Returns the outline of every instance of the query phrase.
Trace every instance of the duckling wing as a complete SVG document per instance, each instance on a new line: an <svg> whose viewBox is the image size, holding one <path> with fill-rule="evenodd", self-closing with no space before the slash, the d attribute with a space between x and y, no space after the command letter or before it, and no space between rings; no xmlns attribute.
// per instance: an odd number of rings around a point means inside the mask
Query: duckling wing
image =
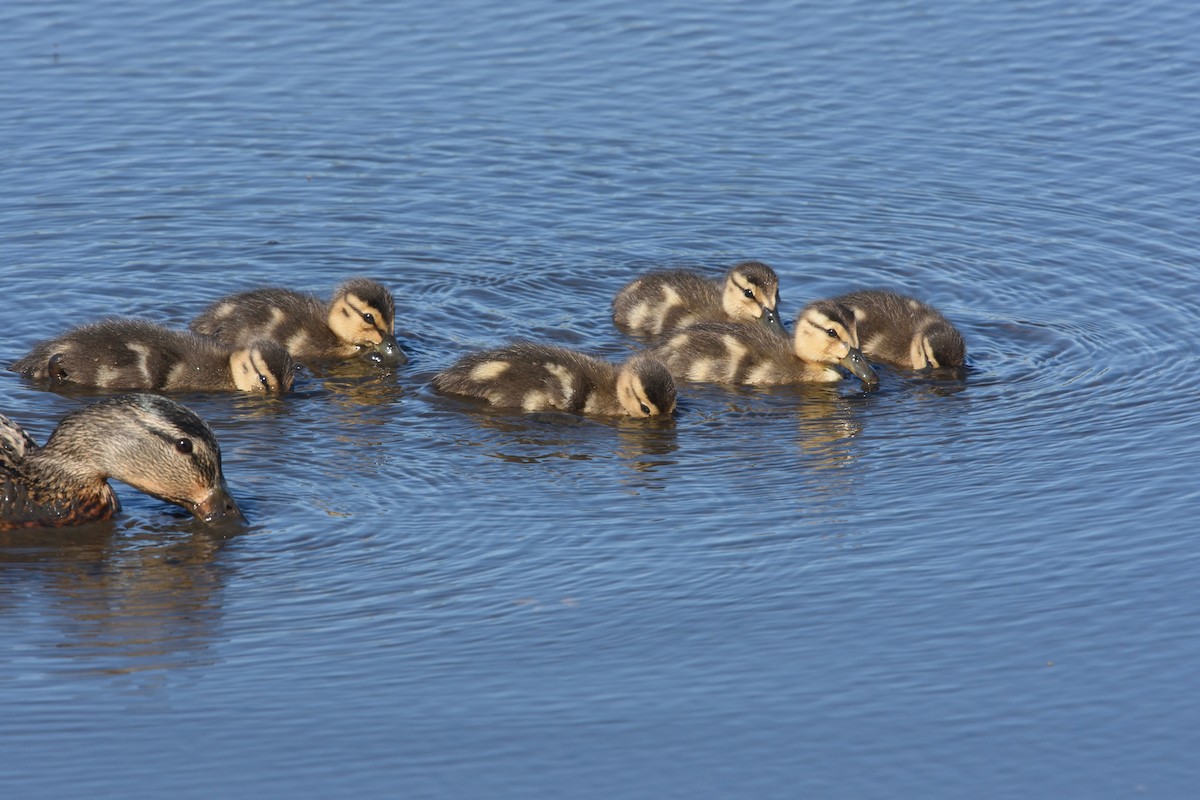
<svg viewBox="0 0 1200 800"><path fill-rule="evenodd" d="M661 360L676 378L694 381L767 386L791 382L796 371L788 341L778 336L762 325L751 324L706 322L690 326L666 335L650 350L651 354Z"/></svg>
<svg viewBox="0 0 1200 800"><path fill-rule="evenodd" d="M283 343L296 331L303 330L310 336L331 336L327 328L325 307L315 296L280 288L266 288L230 295L215 302L188 324L193 332L214 338L229 346L244 346L257 339L268 339Z"/></svg>
<svg viewBox="0 0 1200 800"><path fill-rule="evenodd" d="M663 270L648 273L634 280L620 290L613 301L613 322L621 330L629 335L652 336L707 320L719 320L725 317L721 304L720 290L714 282L697 273L687 270Z"/></svg>

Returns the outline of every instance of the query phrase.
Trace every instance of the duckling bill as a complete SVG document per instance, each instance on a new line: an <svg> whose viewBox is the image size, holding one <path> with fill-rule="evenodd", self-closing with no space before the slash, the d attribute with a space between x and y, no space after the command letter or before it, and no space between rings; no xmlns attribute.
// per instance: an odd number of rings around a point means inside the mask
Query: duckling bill
<svg viewBox="0 0 1200 800"><path fill-rule="evenodd" d="M286 351L270 341L255 341L243 347L232 348L189 332L173 330L146 320L126 318L113 318L77 327L55 338L40 343L9 368L31 379L47 381L53 387L70 385L113 390L147 389L171 392L204 391L236 391L273 394L289 392L294 382L294 365Z"/></svg>
<svg viewBox="0 0 1200 800"><path fill-rule="evenodd" d="M467 354L449 369L435 376L432 382L433 389L445 394L468 396L485 400L493 406L535 411L556 410L585 415L647 417L672 414L677 404L674 379L661 363L644 355L636 355L619 365L566 348L519 341L503 347Z"/></svg>
<svg viewBox="0 0 1200 800"><path fill-rule="evenodd" d="M839 303L822 299L809 304L798 314L791 342L760 326L712 322L700 323L666 335L648 352L663 362L675 377L692 381L767 386L812 382L834 382L843 377L838 367L846 369L869 385L877 383L876 373L860 351L853 313Z"/></svg>
<svg viewBox="0 0 1200 800"><path fill-rule="evenodd" d="M229 491L222 470L219 444L207 424L191 410L167 397L151 394L127 394L101 401L66 415L40 449L14 422L8 424L28 442L23 453L0 459L0 530L36 527L60 527L110 519L121 506L107 479L118 480L168 503L180 506L202 521L245 520Z"/></svg>
<svg viewBox="0 0 1200 800"><path fill-rule="evenodd" d="M728 322L761 323L778 335L787 336L778 314L779 280L773 269L761 261L745 261L732 267L721 282L714 281L694 271L677 269L653 271L634 279L619 291L612 303L614 324L624 333L645 337L654 336L701 322Z"/></svg>
<svg viewBox="0 0 1200 800"><path fill-rule="evenodd" d="M395 311L392 294L375 280L355 278L341 284L327 304L313 295L280 288L262 288L231 295L216 301L188 325L196 333L213 337L227 345L240 346L257 339L268 339L279 343L298 361L310 365L325 361L359 358L380 366L402 365L407 361L394 336Z"/></svg>

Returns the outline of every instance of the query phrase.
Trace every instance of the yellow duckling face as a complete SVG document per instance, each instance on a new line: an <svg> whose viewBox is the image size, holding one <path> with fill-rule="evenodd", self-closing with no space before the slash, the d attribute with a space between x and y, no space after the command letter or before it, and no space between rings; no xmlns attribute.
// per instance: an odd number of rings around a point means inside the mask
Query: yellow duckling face
<svg viewBox="0 0 1200 800"><path fill-rule="evenodd" d="M760 262L748 261L734 266L727 275L722 300L722 307L732 320L744 322L759 321L781 335L787 336L778 315L779 294L777 274L768 266Z"/></svg>
<svg viewBox="0 0 1200 800"><path fill-rule="evenodd" d="M866 383L877 383L877 375L860 350L854 313L840 303L824 300L811 303L802 310L796 321L793 343L794 351L799 358L810 362L842 366Z"/></svg>
<svg viewBox="0 0 1200 800"><path fill-rule="evenodd" d="M386 366L405 363L405 358L395 339L394 332L394 302L390 293L377 282L366 279L354 279L340 286L329 308L328 326L341 341L360 349L373 362Z"/></svg>
<svg viewBox="0 0 1200 800"><path fill-rule="evenodd" d="M292 390L295 372L294 364L289 354L282 346L270 341L261 340L253 343L250 347L234 351L230 358L230 369L236 389L243 392L263 394L283 394Z"/></svg>
<svg viewBox="0 0 1200 800"><path fill-rule="evenodd" d="M645 356L634 356L622 365L617 378L617 394L621 407L628 416L641 418L672 414L677 406L676 389L674 379L664 365L655 359Z"/></svg>

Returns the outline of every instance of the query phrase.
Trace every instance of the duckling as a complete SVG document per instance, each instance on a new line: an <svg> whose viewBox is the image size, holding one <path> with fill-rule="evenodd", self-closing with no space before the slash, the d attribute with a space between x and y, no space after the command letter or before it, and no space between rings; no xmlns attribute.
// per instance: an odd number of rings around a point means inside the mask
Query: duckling
<svg viewBox="0 0 1200 800"><path fill-rule="evenodd" d="M314 295L278 288L263 288L231 295L217 301L191 322L189 327L197 333L214 337L227 345L240 346L251 340L264 338L280 342L297 361L306 363L362 357L381 366L401 365L408 361L394 337L394 302L391 293L376 281L355 277L343 283L335 292L331 301L324 303Z"/></svg>
<svg viewBox="0 0 1200 800"><path fill-rule="evenodd" d="M208 425L191 410L161 395L130 393L95 403L66 415L41 449L16 425L11 426L31 444L20 457L0 461L0 530L30 527L59 527L109 519L120 509L120 502L106 479L116 479L161 500L181 506L200 520L244 519L224 480L218 443Z"/></svg>
<svg viewBox="0 0 1200 800"><path fill-rule="evenodd" d="M791 343L762 326L712 322L700 323L669 334L648 352L663 362L675 377L695 381L765 386L809 382L833 382L843 377L834 365L841 365L869 385L877 382L876 374L859 349L854 317L848 308L830 300L820 300L809 304L798 314Z"/></svg>
<svg viewBox="0 0 1200 800"><path fill-rule="evenodd" d="M69 385L107 389L151 389L161 391L238 391L258 393L285 393L292 388L295 370L290 356L280 345L269 341L255 341L237 349L189 332L173 330L146 320L127 318L111 318L74 328L55 338L39 343L25 356L11 365L10 369L30 378L49 381L51 387Z"/></svg>
<svg viewBox="0 0 1200 800"><path fill-rule="evenodd" d="M778 316L778 277L772 268L761 262L745 261L730 269L722 282L715 282L693 271L676 269L651 272L637 278L622 288L613 300L613 321L620 330L631 335L654 336L700 322L759 322L778 335L788 336Z"/></svg>
<svg viewBox="0 0 1200 800"><path fill-rule="evenodd" d="M433 377L432 386L439 392L485 399L494 406L520 408L526 411L557 410L588 415L646 417L672 414L676 406L676 384L664 365L644 355L636 355L619 365L562 347L523 342L516 342L503 347L467 354L452 367Z"/></svg>
<svg viewBox="0 0 1200 800"><path fill-rule="evenodd" d="M855 316L862 350L868 357L910 369L963 367L966 357L966 346L963 337L945 317L933 307L914 298L885 290L863 290L849 293L834 299L852 310Z"/></svg>

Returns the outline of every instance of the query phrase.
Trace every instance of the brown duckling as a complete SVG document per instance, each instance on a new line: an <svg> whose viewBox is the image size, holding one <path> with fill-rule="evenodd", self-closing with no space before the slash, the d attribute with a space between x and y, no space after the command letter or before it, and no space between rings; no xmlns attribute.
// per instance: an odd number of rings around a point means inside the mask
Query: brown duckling
<svg viewBox="0 0 1200 800"><path fill-rule="evenodd" d="M778 277L771 267L755 260L736 264L719 283L693 271L676 269L651 272L637 278L622 288L613 300L613 321L620 330L631 335L654 336L700 322L759 322L780 336L787 336L778 315Z"/></svg>
<svg viewBox="0 0 1200 800"><path fill-rule="evenodd" d="M467 354L452 367L435 376L431 384L438 392L481 398L498 407L520 408L526 411L556 410L586 415L646 417L672 414L676 405L675 383L665 366L644 355L636 355L619 365L566 348L518 341L503 347Z"/></svg>
<svg viewBox="0 0 1200 800"><path fill-rule="evenodd" d="M219 445L206 423L192 411L167 397L151 394L127 394L101 401L73 412L64 417L42 448L28 447L22 457L0 461L0 530L28 527L57 527L110 519L120 508L119 500L106 479L113 478L164 501L181 506L203 521L222 519L245 520L224 481Z"/></svg>
<svg viewBox="0 0 1200 800"><path fill-rule="evenodd" d="M675 377L695 381L766 386L810 382L832 382L843 378L835 365L844 367L868 384L877 383L876 374L859 350L854 315L848 308L830 300L820 300L809 304L798 315L791 343L762 326L709 322L694 325L666 335L649 353L662 361Z"/></svg>
<svg viewBox="0 0 1200 800"><path fill-rule="evenodd" d="M852 310L855 316L862 352L870 358L911 369L963 367L966 359L966 346L963 337L941 313L931 306L917 299L886 290L863 290L849 293L834 299Z"/></svg>
<svg viewBox="0 0 1200 800"><path fill-rule="evenodd" d="M163 391L239 391L257 393L285 393L292 388L295 371L291 358L281 346L269 341L256 341L236 349L190 332L173 330L146 320L123 318L112 318L74 328L55 338L39 343L25 356L11 365L10 369L30 378L49 381L52 386L70 385L115 390L148 389Z"/></svg>
<svg viewBox="0 0 1200 800"><path fill-rule="evenodd" d="M375 280L355 278L342 283L327 304L311 294L276 288L262 288L228 296L217 301L191 322L189 327L197 333L214 337L229 345L238 346L254 339L265 338L281 343L298 362L307 363L362 357L381 366L400 365L407 361L394 336L394 302L391 293Z"/></svg>

